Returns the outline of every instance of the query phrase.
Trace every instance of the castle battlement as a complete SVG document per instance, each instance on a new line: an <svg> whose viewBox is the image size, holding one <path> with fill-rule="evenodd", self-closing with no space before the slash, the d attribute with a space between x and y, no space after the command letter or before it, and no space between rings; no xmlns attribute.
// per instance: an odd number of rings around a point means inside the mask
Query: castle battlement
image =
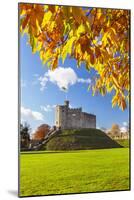
<svg viewBox="0 0 134 200"><path fill-rule="evenodd" d="M65 101L64 104L65 105L57 105L55 109L55 123L56 127L63 129L71 129L88 128L96 128L96 116L92 114L84 112L82 112L82 108L69 108L69 101Z"/></svg>

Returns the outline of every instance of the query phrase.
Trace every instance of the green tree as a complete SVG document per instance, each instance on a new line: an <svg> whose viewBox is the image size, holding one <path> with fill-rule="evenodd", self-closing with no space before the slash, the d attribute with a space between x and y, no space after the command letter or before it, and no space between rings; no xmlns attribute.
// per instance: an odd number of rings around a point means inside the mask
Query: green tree
<svg viewBox="0 0 134 200"><path fill-rule="evenodd" d="M20 144L21 142L20 146L21 144L21 149L26 148L30 147L29 146L30 138L30 133L31 129L29 124L25 123L24 124L20 124Z"/></svg>

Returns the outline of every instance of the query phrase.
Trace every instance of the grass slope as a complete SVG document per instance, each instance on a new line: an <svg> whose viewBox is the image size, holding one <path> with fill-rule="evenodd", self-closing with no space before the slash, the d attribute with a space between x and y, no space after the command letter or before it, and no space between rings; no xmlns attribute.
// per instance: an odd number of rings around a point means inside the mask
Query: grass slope
<svg viewBox="0 0 134 200"><path fill-rule="evenodd" d="M46 151L21 153L20 160L20 196L48 195L55 194L63 194L76 193L89 192L104 191L125 190L129 190L129 148L117 148L115 149L87 150L79 151L68 151L44 152Z"/></svg>
<svg viewBox="0 0 134 200"><path fill-rule="evenodd" d="M116 139L115 141L122 146L126 148L130 147L129 146L129 139Z"/></svg>
<svg viewBox="0 0 134 200"><path fill-rule="evenodd" d="M110 148L117 148L122 146L115 141L108 137L105 133L100 130L96 129L80 129L78 130L62 130L60 134L57 135L50 139L45 148L48 150L74 150L91 149Z"/></svg>

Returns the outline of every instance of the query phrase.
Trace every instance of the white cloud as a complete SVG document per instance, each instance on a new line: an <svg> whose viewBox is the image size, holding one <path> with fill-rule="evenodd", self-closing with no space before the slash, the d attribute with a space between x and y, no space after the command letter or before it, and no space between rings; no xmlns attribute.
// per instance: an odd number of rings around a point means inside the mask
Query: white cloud
<svg viewBox="0 0 134 200"><path fill-rule="evenodd" d="M33 135L36 131L38 129L32 129L31 135Z"/></svg>
<svg viewBox="0 0 134 200"><path fill-rule="evenodd" d="M74 108L73 107L70 103L69 106L70 108Z"/></svg>
<svg viewBox="0 0 134 200"><path fill-rule="evenodd" d="M128 126L128 122L123 122L123 126Z"/></svg>
<svg viewBox="0 0 134 200"><path fill-rule="evenodd" d="M90 84L91 83L91 79L87 78L89 79L78 78L77 81L77 82L82 83L86 83Z"/></svg>
<svg viewBox="0 0 134 200"><path fill-rule="evenodd" d="M44 77L39 77L38 81L39 79L40 82L40 86L41 84L40 90L43 91L46 87L46 83L48 82L48 78L44 75Z"/></svg>
<svg viewBox="0 0 134 200"><path fill-rule="evenodd" d="M120 127L120 131L124 133L127 132L127 128L124 126L122 127Z"/></svg>
<svg viewBox="0 0 134 200"><path fill-rule="evenodd" d="M128 122L124 121L123 124L124 125L120 127L120 131L124 133L128 131Z"/></svg>
<svg viewBox="0 0 134 200"><path fill-rule="evenodd" d="M67 68L59 67L53 71L49 70L44 74L45 75L38 78L38 79L40 83L41 87L40 88L41 91L45 89L46 87L47 82L49 81L57 85L60 89L60 90L64 90L61 88L66 88L68 91L69 86L73 85L77 83L86 83L90 84L91 82L91 81L88 77L88 79L79 78L73 69L69 67Z"/></svg>
<svg viewBox="0 0 134 200"><path fill-rule="evenodd" d="M55 105L49 105L43 106L41 105L40 107L42 111L49 112L50 112L57 106Z"/></svg>
<svg viewBox="0 0 134 200"><path fill-rule="evenodd" d="M22 106L21 109L21 116L23 120L34 120L43 121L44 119L43 115L42 114L42 113L35 111L32 110L28 108L26 108Z"/></svg>
<svg viewBox="0 0 134 200"><path fill-rule="evenodd" d="M64 86L67 90L70 85L74 85L77 81L77 76L73 69L69 67L70 68L64 68L60 67L58 68L57 69L53 71L49 70L46 75L49 78L50 82L54 83L55 84L56 84L61 90Z"/></svg>
<svg viewBox="0 0 134 200"><path fill-rule="evenodd" d="M97 125L96 129L100 129L99 125L98 127Z"/></svg>

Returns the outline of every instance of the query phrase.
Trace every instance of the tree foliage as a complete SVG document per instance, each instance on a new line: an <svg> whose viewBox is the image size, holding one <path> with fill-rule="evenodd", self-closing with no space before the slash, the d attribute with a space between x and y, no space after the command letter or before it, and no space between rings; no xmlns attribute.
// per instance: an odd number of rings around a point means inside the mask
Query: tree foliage
<svg viewBox="0 0 134 200"><path fill-rule="evenodd" d="M40 140L44 139L45 135L46 136L50 129L50 126L46 124L43 124L39 126L35 132L33 136L33 139L36 140Z"/></svg>
<svg viewBox="0 0 134 200"><path fill-rule="evenodd" d="M24 124L20 124L20 136L21 148L28 148L30 140L30 133L31 129L29 124L25 123Z"/></svg>
<svg viewBox="0 0 134 200"><path fill-rule="evenodd" d="M108 133L109 136L113 138L121 138L121 132L120 128L118 124L113 124L111 128Z"/></svg>
<svg viewBox="0 0 134 200"><path fill-rule="evenodd" d="M127 106L127 102L129 99L129 87L130 83L129 76L129 28L130 14L128 10L92 8L73 7L32 4L26 4L20 3L20 31L22 34L26 33L29 37L29 43L31 46L33 54L34 53L38 52L41 60L45 64L53 70L58 67L58 62L61 57L63 63L67 57L73 58L77 60L77 66L80 67L83 62L87 70L95 69L96 73L95 77L93 77L92 83L90 88L93 94L100 93L104 95L107 93L112 93L112 106L118 105L123 111Z"/></svg>

